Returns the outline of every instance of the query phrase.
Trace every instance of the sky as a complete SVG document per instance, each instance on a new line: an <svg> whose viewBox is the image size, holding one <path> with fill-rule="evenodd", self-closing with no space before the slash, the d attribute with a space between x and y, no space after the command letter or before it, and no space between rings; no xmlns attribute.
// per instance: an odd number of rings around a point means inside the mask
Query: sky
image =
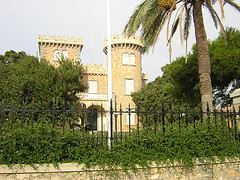
<svg viewBox="0 0 240 180"><path fill-rule="evenodd" d="M107 0L0 0L0 54L2 55L9 50L13 50L17 52L22 51L34 56L38 55L38 38L39 34L43 35L70 36L83 38L84 47L81 53L82 64L102 64L106 67L106 56L103 52L103 41L107 36ZM162 75L161 68L170 62L166 36L166 32L164 29L160 35L153 52L150 48L148 53L143 55L142 64L143 73L148 73L149 81L153 81L157 77ZM111 0L111 35L122 34L125 25L136 7L143 0ZM240 30L240 13L233 9L225 6L225 14L226 18L222 21L224 25L234 27ZM220 29L216 30L210 17L209 13L204 11L204 18L205 26L209 40L213 40L218 36ZM176 32L172 45L172 61L185 54L185 48L181 46L179 35ZM195 42L194 32L192 28L188 43L189 51ZM220 7L216 6L218 12Z"/></svg>

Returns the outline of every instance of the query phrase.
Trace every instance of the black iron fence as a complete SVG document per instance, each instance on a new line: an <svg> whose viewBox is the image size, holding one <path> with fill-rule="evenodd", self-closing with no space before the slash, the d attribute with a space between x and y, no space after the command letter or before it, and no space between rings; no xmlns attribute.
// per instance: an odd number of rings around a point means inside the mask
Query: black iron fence
<svg viewBox="0 0 240 180"><path fill-rule="evenodd" d="M226 127L236 140L240 139L238 131L240 109L236 110L234 108L230 108L215 110L211 113L208 109L204 111L200 108L191 108L184 106L174 107L163 102L161 107L157 107L153 109L146 107L137 108L129 106L124 108L120 105L118 109L111 102L110 110L104 110L102 105L96 109L93 104L90 108L86 108L86 105L60 103L54 100L47 106L43 103L38 104L33 102L27 105L23 102L20 106L13 103L0 103L0 135L8 131L12 131L16 129L28 127L33 127L36 125L49 128L52 132L53 137L56 129L63 134L67 131L82 133L83 136L90 134L92 139L96 140L98 144L107 145L109 142L114 143L121 143L131 136L138 136L142 129L149 129L152 133L164 135L170 131L185 131L187 127L195 129L197 125L208 124L208 128L214 127L217 128L222 128Z"/></svg>

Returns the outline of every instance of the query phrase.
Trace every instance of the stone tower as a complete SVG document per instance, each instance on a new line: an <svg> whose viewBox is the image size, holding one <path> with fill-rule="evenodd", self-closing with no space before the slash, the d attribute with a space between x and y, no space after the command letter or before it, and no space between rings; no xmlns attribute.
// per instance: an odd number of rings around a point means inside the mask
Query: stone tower
<svg viewBox="0 0 240 180"><path fill-rule="evenodd" d="M81 38L77 38L76 40L72 37L67 37L67 39L64 38L66 37L60 36L59 35L57 39L55 36L50 36L47 38L46 39L46 35L39 35L38 46L39 44L39 53L41 58L44 58L49 62L53 64L62 56L71 60L80 61L80 54L83 47L83 39Z"/></svg>
<svg viewBox="0 0 240 180"><path fill-rule="evenodd" d="M118 110L121 104L122 110L127 112L130 104L131 111L134 111L135 105L132 100L131 95L130 97L131 92L135 92L141 89L143 84L142 67L142 52L144 46L140 38L135 36L129 37L122 35L121 37L117 36L112 36L111 42L112 54L112 82L113 100L116 104ZM136 117L130 117L130 122L127 116L124 124L130 124L132 126L136 125ZM103 50L106 55L108 54L107 45L107 41L105 38L104 42L104 46ZM131 115L134 116L134 114Z"/></svg>

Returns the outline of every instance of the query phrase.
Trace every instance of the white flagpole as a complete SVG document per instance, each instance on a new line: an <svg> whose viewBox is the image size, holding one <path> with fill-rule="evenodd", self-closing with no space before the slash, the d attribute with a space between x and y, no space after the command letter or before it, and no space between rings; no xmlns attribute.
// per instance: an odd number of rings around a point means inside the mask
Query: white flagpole
<svg viewBox="0 0 240 180"><path fill-rule="evenodd" d="M110 14L111 16L111 12L110 8L111 8L110 0L107 0L107 36L108 42L107 46L108 46L107 50L108 62L108 102L109 106L108 121L108 140L109 148L111 145L111 139L110 139L112 135L111 126L111 118L110 109L112 97L112 70L111 53L111 19Z"/></svg>

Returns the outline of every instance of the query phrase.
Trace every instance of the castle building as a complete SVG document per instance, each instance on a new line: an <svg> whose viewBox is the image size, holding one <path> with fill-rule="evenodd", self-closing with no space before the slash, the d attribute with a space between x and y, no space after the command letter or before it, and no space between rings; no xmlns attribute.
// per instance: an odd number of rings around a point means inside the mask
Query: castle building
<svg viewBox="0 0 240 180"><path fill-rule="evenodd" d="M131 128L136 128L137 120L135 113L131 113L129 122L129 116L126 112L128 112L130 106L130 111L134 111L136 107L131 97L131 93L140 90L147 81L147 75L142 73L142 53L144 46L140 38L135 36L129 37L115 35L117 36L112 36L111 43L112 69L112 82L113 104L115 109L120 109L120 103L122 110L126 113L122 117L122 130L129 130L129 123L130 123ZM80 103L85 103L88 110L90 108L96 110L95 112L100 111L101 107L107 111L108 109L108 99L107 95L108 87L107 85L108 81L108 76L107 69L101 65L92 64L94 65L83 65L83 70L84 74L83 81L88 84L89 87L87 91L79 95ZM41 58L44 58L52 64L56 64L59 57L60 56L76 61L80 61L80 56L83 46L83 39L79 38L75 39L72 37L65 38L60 36L57 38L54 36L49 36L48 38L44 35L39 35L38 46L39 44L39 53ZM107 114L96 113L95 118L90 120L94 130L108 130L108 125ZM103 43L103 52L107 55L108 53L107 42L106 38ZM101 120L103 117L103 123Z"/></svg>

